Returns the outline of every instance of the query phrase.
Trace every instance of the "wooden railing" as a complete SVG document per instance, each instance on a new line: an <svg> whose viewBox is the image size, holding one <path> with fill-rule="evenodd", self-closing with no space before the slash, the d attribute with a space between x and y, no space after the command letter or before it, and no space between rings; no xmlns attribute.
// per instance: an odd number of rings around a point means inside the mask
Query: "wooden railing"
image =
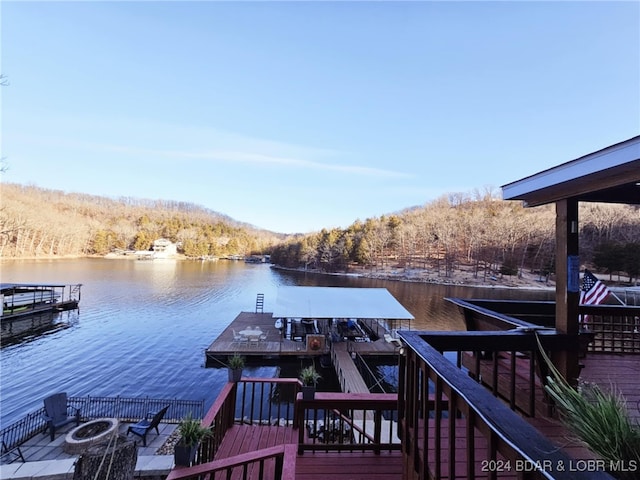
<svg viewBox="0 0 640 480"><path fill-rule="evenodd" d="M404 453L407 479L436 479L460 476L470 479L481 478L526 478L567 479L576 478L576 472L571 470L576 461L564 454L537 430L460 368L443 356L442 351L451 350L462 351L468 348L473 351L481 350L484 342L509 339L513 344L514 350L528 349L527 338L534 335L521 332L469 332L453 336L428 332L414 332L404 331L399 333L407 346L405 354L400 357L399 405L398 410L399 423L398 427ZM605 471L580 471L580 479L612 479ZM558 335L540 334L547 347L555 347L554 343L563 341Z"/></svg>
<svg viewBox="0 0 640 480"><path fill-rule="evenodd" d="M261 423L284 426L293 424L294 414L294 402L301 385L299 380L294 378L244 378L238 383L237 394L237 406L235 416L236 421L252 424Z"/></svg>
<svg viewBox="0 0 640 480"><path fill-rule="evenodd" d="M640 306L612 305L579 305L580 344L582 352L601 353L640 354ZM476 299L447 298L446 300L458 306L464 318L467 331L486 331L535 328L542 327L555 328L555 302L543 301L515 301Z"/></svg>
<svg viewBox="0 0 640 480"><path fill-rule="evenodd" d="M222 478L248 478L251 469L258 469L257 479L270 478L277 480L295 480L296 449L295 445L281 445L274 447L268 448L254 452L238 455L234 457L204 463L196 466L172 469L166 480L184 480L188 479L207 480L213 480L218 472ZM268 471L267 463L271 459L275 460L272 472Z"/></svg>
<svg viewBox="0 0 640 480"><path fill-rule="evenodd" d="M502 398L511 410L516 410L527 416L534 417L538 415L548 416L552 414L552 407L544 388L548 374L548 368L541 356L534 331L536 332L547 354L572 348L579 348L578 344L573 336L556 334L555 330L545 329L540 331L524 329L522 330L466 332L425 332L422 338L439 352L446 352L450 362L488 390L496 397Z"/></svg>
<svg viewBox="0 0 640 480"><path fill-rule="evenodd" d="M591 333L594 339L588 344L588 352L597 353L640 354L640 306L605 305L597 306L589 306L581 305L579 309L581 330Z"/></svg>
<svg viewBox="0 0 640 480"><path fill-rule="evenodd" d="M193 465L208 463L212 461L227 431L234 423L267 424L275 426L291 426L294 422L294 413L293 402L300 386L298 379L256 378L249 378L243 377L239 383L227 383L201 422L202 426L211 428L213 434L201 443ZM286 398L286 389L290 389L291 402L275 397L281 395ZM278 416L275 422L273 417L274 411Z"/></svg>
<svg viewBox="0 0 640 480"><path fill-rule="evenodd" d="M299 393L296 403L296 424L299 436L298 452L323 450L360 451L370 450L377 454L384 450L401 450L397 433L397 394L350 394L317 392L313 400L304 400Z"/></svg>

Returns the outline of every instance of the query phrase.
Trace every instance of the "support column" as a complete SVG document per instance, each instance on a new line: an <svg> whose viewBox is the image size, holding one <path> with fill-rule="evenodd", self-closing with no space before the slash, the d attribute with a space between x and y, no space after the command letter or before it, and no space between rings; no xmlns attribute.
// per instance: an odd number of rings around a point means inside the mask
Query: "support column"
<svg viewBox="0 0 640 480"><path fill-rule="evenodd" d="M556 328L558 332L575 336L566 350L559 352L553 356L555 365L563 376L574 385L579 374L578 359L578 328L579 278L580 263L578 254L579 250L578 234L579 230L578 215L578 202L574 199L567 199L556 202Z"/></svg>

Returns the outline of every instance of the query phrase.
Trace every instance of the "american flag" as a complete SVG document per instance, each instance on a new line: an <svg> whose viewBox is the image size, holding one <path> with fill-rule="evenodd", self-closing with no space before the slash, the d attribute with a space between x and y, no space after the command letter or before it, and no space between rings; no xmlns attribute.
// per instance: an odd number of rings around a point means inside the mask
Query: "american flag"
<svg viewBox="0 0 640 480"><path fill-rule="evenodd" d="M587 305L599 305L610 293L609 289L588 270L585 269L580 292L580 304Z"/></svg>

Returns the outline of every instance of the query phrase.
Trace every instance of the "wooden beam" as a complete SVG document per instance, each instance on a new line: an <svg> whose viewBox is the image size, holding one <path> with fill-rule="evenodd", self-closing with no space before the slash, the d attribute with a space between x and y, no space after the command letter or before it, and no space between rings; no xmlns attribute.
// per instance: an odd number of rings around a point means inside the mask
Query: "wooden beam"
<svg viewBox="0 0 640 480"><path fill-rule="evenodd" d="M578 339L578 332L579 274L580 263L578 254L579 250L578 234L579 230L578 217L578 201L574 199L564 199L556 202L556 329L558 333L576 337L574 341L577 345ZM562 375L570 382L576 382L579 373L577 349L572 346L564 351L557 352L553 359L556 366Z"/></svg>

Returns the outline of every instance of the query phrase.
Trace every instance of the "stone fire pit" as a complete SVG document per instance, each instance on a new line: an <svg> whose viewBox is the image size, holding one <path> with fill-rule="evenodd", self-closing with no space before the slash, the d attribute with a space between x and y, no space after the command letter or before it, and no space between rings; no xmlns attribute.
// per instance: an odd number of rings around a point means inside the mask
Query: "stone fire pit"
<svg viewBox="0 0 640 480"><path fill-rule="evenodd" d="M76 427L67 434L63 445L63 449L66 453L73 454L78 454L82 453L95 444L107 441L111 435L117 434L119 422L117 418L99 418L80 425Z"/></svg>

